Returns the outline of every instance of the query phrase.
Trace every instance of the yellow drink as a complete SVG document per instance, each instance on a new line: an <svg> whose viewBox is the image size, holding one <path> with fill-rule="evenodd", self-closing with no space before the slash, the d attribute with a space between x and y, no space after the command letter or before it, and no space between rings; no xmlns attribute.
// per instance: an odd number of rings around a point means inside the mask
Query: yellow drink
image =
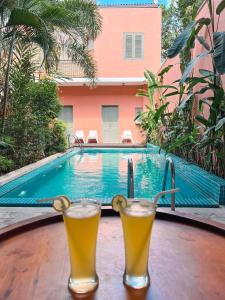
<svg viewBox="0 0 225 300"><path fill-rule="evenodd" d="M74 204L68 209L64 212L64 221L66 228L70 255L71 269L71 274L69 280L69 287L73 292L80 293L85 293L93 290L97 287L98 283L98 278L96 272L96 247L98 227L101 212L100 205L93 201L86 201L84 202L78 202Z"/></svg>
<svg viewBox="0 0 225 300"><path fill-rule="evenodd" d="M152 228L155 216L155 208L153 204L149 202L145 201L128 201L128 205L125 209L121 209L120 214L123 226L125 249L125 264L124 283L129 286L136 288L142 288L148 286L150 282L148 271L148 267L149 247L151 235Z"/></svg>

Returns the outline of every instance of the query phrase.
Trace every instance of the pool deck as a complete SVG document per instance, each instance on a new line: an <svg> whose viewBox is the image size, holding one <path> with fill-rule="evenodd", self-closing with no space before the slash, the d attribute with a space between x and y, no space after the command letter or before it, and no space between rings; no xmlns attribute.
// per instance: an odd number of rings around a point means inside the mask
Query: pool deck
<svg viewBox="0 0 225 300"><path fill-rule="evenodd" d="M53 209L48 207L0 207L0 228L31 218L41 216L50 213L54 213ZM175 209L178 214L184 214L186 217L191 216L202 218L207 221L215 221L220 223L225 224L225 206L223 205L218 208L193 208L189 207L181 208L179 207ZM63 155L63 153L58 153L42 160L14 171L5 175L0 177L0 186L4 184L45 164ZM146 147L146 145L136 144L96 144L83 144L84 147L94 148L98 147L102 147L127 148L141 148ZM164 212L171 212L170 208L164 207L157 210ZM68 150L68 152L75 148L80 146L76 145L75 147L71 147L72 149Z"/></svg>
<svg viewBox="0 0 225 300"><path fill-rule="evenodd" d="M82 143L82 147L89 148L145 148L147 147L146 143L112 143ZM80 146L80 145L76 143L77 144L72 144L70 147L70 149L76 147L74 148L79 148Z"/></svg>
<svg viewBox="0 0 225 300"><path fill-rule="evenodd" d="M40 207L0 207L0 228L13 224L20 221L39 216L49 213L54 213L53 208L44 207L38 208ZM207 221L215 221L220 223L225 224L225 206L221 206L218 208L177 208L175 213L184 214L186 217L191 216L199 217L204 219ZM171 212L170 208L159 208L158 210L162 212Z"/></svg>

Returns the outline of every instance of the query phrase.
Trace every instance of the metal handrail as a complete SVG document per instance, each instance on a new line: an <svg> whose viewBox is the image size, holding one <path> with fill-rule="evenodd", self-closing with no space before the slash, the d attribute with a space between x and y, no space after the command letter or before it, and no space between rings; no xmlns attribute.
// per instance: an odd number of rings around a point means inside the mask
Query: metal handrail
<svg viewBox="0 0 225 300"><path fill-rule="evenodd" d="M134 198L134 176L133 167L133 163L132 159L128 159L128 179L127 183L128 191L127 189L128 198Z"/></svg>
<svg viewBox="0 0 225 300"><path fill-rule="evenodd" d="M171 189L175 189L175 166L173 161L171 157L167 157L164 171L163 183L162 187L162 191L165 191L166 187L166 186L168 171L169 166L170 166L171 172ZM175 211L175 193L172 193L171 196L171 210ZM166 195L161 196L164 198L165 196Z"/></svg>
<svg viewBox="0 0 225 300"><path fill-rule="evenodd" d="M74 134L68 134L67 136L69 148L70 148L71 144L70 146L70 139L71 135L75 140L75 144L77 142L79 146L81 151L83 150L83 145L80 141L78 137Z"/></svg>

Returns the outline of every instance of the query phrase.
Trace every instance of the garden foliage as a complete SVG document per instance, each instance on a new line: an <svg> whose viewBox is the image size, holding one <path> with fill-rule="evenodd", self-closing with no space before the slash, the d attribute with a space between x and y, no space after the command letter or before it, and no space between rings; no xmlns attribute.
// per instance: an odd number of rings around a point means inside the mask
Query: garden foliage
<svg viewBox="0 0 225 300"><path fill-rule="evenodd" d="M14 150L8 152L0 147L1 162L0 167L0 173L8 171L12 168L16 168L37 160L47 155L60 151L64 151L66 143L65 134L65 125L57 119L60 109L56 85L50 80L36 81L34 77L38 78L38 70L50 77L63 76L63 74L57 74L57 69L61 54L65 56L80 67L85 77L89 78L91 83L95 83L96 69L96 64L88 48L89 41L95 40L101 30L101 17L96 4L89 0L30 0L12 1L0 1L0 125L0 140L3 144L6 140L10 140L10 144Z"/></svg>
<svg viewBox="0 0 225 300"><path fill-rule="evenodd" d="M65 150L66 146L65 130L65 126L62 122L57 120L61 107L59 101L56 83L48 79L39 80L35 80L34 76L35 68L32 62L33 48L26 44L22 43L18 43L15 49L16 58L14 61L10 78L11 85L9 97L9 101L6 119L5 130L6 135L2 137L8 147L1 147L2 158L1 156L0 172L6 172L13 168L18 168L30 163L34 162L50 154Z"/></svg>
<svg viewBox="0 0 225 300"><path fill-rule="evenodd" d="M203 2L203 0L171 0L169 5L165 6L161 4L162 12L162 58L165 59L167 58L167 51L171 46L174 40L187 26L190 22L192 20L196 17L197 12L199 8Z"/></svg>
<svg viewBox="0 0 225 300"><path fill-rule="evenodd" d="M167 52L168 58L172 58L179 54L183 57L190 58L184 62L181 58L181 66L182 76L175 82L168 86L163 86L163 76L173 68L171 64L160 72L157 77L149 71L144 72L148 83L147 91L141 91L140 95L148 96L150 105L147 109L141 116L143 129L147 132L148 140L159 145L168 152L172 152L187 159L197 163L204 168L224 178L225 178L225 93L220 75L225 74L225 32L217 32L219 21L219 17L225 7L225 1L222 0L216 9L217 18L214 17L214 9L211 0L207 0L210 18L203 18L192 21L176 39L171 47ZM211 58L211 64L208 69L197 69L197 65L198 61L207 57ZM192 50L197 40L203 47L205 51L192 58ZM168 108L170 102L174 96L178 96L179 102L175 110L171 112ZM205 28L210 35L209 42L201 35L201 29ZM204 109L208 110L208 116L203 113Z"/></svg>

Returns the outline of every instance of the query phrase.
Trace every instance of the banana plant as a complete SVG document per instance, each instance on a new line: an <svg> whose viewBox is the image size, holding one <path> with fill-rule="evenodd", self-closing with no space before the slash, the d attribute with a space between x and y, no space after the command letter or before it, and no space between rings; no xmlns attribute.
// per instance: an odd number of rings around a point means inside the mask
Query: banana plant
<svg viewBox="0 0 225 300"><path fill-rule="evenodd" d="M182 109L198 95L199 110L200 114L196 115L195 119L202 128L203 133L197 144L199 148L205 148L211 156L211 163L217 156L217 160L221 162L223 166L223 176L225 176L225 93L222 84L221 75L225 74L225 31L218 32L220 17L225 8L225 0L222 0L217 7L215 11L217 15L217 21L214 16L214 4L212 0L207 0L206 2L208 6L209 14L209 18L204 18L191 22L187 27L175 40L173 45L168 51L168 58L172 58L185 51L190 52L194 47L196 39L203 47L204 51L191 59L184 70L178 84L185 86L185 90L187 93L186 98L183 98L178 108L178 109ZM199 70L200 76L194 77L193 75L193 71L199 61L200 60L205 58L210 57L212 66L210 70ZM202 27L205 27L209 35L209 41L200 35ZM206 118L202 113L202 107L206 105L209 109L209 113ZM207 91L208 93L208 97L204 96Z"/></svg>
<svg viewBox="0 0 225 300"><path fill-rule="evenodd" d="M167 111L169 103L166 99L165 94L168 89L174 89L177 94L178 88L172 85L163 85L159 82L162 82L162 77L171 69L172 65L168 67L161 71L160 77L159 75L160 81L154 73L148 70L144 71L145 80L146 78L147 88L145 89L139 89L136 95L143 97L147 97L149 101L149 105L146 105L144 112L140 112L136 117L135 120L138 119L141 121L141 125L143 129L147 132L147 135L152 142L158 143L157 138L161 139L159 134L156 138L154 134L158 128L163 127L165 123L165 118L168 114L168 111Z"/></svg>

